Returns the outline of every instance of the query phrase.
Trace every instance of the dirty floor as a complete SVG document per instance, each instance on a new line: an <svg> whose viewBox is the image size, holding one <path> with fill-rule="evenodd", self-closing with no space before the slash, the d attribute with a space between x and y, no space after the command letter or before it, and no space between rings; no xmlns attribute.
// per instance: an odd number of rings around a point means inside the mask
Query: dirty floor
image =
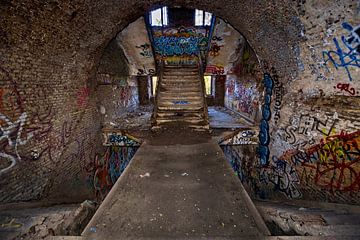
<svg viewBox="0 0 360 240"><path fill-rule="evenodd" d="M223 239L262 239L263 234L268 231L253 206L241 184L236 177L218 145L208 136L204 133L199 136L178 131L168 131L168 134L173 133L171 137L159 135L145 141L137 152L131 162L112 189L82 234L88 239L133 239L152 238L157 239L186 238L207 239L213 237L219 237Z"/></svg>

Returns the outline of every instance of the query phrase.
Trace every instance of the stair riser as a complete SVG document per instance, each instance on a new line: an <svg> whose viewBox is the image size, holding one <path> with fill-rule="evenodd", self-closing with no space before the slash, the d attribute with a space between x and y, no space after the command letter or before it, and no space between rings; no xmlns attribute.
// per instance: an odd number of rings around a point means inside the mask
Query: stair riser
<svg viewBox="0 0 360 240"><path fill-rule="evenodd" d="M199 74L198 66L183 67L175 66L165 66L162 78L159 87L159 91L157 101L156 115L154 121L155 125L161 126L185 124L185 125L199 129L208 129L208 123L205 119L204 106L204 97L202 93L202 83Z"/></svg>
<svg viewBox="0 0 360 240"><path fill-rule="evenodd" d="M187 112L175 112L177 111L171 112L164 112L162 111L157 113L157 117L164 118L184 117L187 118L202 118L204 117L203 113Z"/></svg>
<svg viewBox="0 0 360 240"><path fill-rule="evenodd" d="M168 106L172 107L173 106L177 106L181 107L182 106L186 107L191 106L202 106L202 102L200 101L186 101L180 100L182 101L176 100L172 101L163 101L158 104L158 106Z"/></svg>

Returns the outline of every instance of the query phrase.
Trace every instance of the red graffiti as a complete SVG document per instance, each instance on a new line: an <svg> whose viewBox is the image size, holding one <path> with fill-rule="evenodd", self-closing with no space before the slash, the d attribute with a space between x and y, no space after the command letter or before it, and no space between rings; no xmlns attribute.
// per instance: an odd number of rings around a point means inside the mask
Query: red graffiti
<svg viewBox="0 0 360 240"><path fill-rule="evenodd" d="M122 104L124 107L128 106L129 103L131 99L131 93L132 95L131 88L130 86L124 86L126 87L121 87L120 90L120 101L121 99Z"/></svg>
<svg viewBox="0 0 360 240"><path fill-rule="evenodd" d="M306 176L306 180L312 179L315 184L333 193L337 190L344 192L356 192L360 190L360 130L349 134L342 132L340 134L327 137L318 144L311 147L304 152L294 151L287 152L280 158L285 159L289 159L299 168L304 168L301 170L311 176Z"/></svg>
<svg viewBox="0 0 360 240"><path fill-rule="evenodd" d="M219 55L220 53L221 47L223 47L223 45L218 45L217 43L213 43L212 42L211 47L209 51L209 55L213 57L215 57Z"/></svg>
<svg viewBox="0 0 360 240"><path fill-rule="evenodd" d="M77 101L78 107L86 107L88 102L88 98L90 93L90 89L86 86L82 88L78 93L77 97Z"/></svg>
<svg viewBox="0 0 360 240"><path fill-rule="evenodd" d="M214 74L219 75L224 74L224 67L215 65L209 65L207 66L206 67L205 72L209 74Z"/></svg>
<svg viewBox="0 0 360 240"><path fill-rule="evenodd" d="M349 93L350 95L354 95L360 93L354 89L356 88L350 86L350 84L340 83L339 83L335 86L334 87L334 88L340 90L340 91Z"/></svg>

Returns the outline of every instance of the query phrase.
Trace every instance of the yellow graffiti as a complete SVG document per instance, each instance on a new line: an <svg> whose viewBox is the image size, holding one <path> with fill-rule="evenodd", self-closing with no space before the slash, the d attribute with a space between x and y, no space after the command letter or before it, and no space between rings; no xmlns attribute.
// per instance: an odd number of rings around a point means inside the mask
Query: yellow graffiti
<svg viewBox="0 0 360 240"><path fill-rule="evenodd" d="M2 229L3 228L19 228L23 225L21 223L17 223L16 224L15 219L13 219L8 223L4 223L0 225Z"/></svg>

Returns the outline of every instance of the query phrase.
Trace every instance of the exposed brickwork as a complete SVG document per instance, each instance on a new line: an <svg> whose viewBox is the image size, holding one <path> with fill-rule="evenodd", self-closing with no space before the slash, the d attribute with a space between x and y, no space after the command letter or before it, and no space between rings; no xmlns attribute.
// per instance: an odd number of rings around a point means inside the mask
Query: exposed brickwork
<svg viewBox="0 0 360 240"><path fill-rule="evenodd" d="M296 51L300 35L299 21L289 1L262 1L254 4L252 0L242 1L235 0L223 1L193 1L183 0L169 1L121 0L99 1L95 0L75 1L60 1L46 2L38 0L17 0L13 1L2 1L0 8L0 70L1 76L0 104L2 117L0 126L8 127L10 132L5 133L7 137L1 139L1 165L12 168L0 175L0 201L5 202L57 197L74 201L78 198L89 197L91 193L92 163L96 154L102 151L100 134L101 126L100 102L105 98L100 87L96 86L96 70L105 47L115 35L130 23L145 13L155 3L159 3L204 9L226 19L247 38L260 60L266 60L269 66L274 66L282 78L287 80L298 74L296 58L300 54Z"/></svg>

